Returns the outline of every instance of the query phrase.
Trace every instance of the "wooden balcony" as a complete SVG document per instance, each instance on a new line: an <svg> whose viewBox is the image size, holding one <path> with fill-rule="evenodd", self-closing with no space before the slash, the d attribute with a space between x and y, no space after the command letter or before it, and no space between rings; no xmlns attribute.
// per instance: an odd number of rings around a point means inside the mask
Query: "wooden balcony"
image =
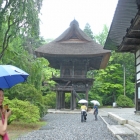
<svg viewBox="0 0 140 140"><path fill-rule="evenodd" d="M86 91L86 87L80 87L66 86L57 86L53 88L52 89L52 90L57 91L66 91L70 92L74 90L77 92L82 92Z"/></svg>

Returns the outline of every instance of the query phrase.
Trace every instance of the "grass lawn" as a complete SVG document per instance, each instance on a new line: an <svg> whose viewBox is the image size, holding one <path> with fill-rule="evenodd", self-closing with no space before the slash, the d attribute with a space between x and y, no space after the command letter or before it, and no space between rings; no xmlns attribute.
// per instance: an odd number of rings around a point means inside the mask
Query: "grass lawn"
<svg viewBox="0 0 140 140"><path fill-rule="evenodd" d="M8 130L7 128L8 135L10 139L11 140L15 140L16 138L25 134L32 131L37 130L42 127L42 126L46 124L47 123L42 121L40 122L39 122L35 124L29 124L22 122L13 122L9 125L8 126Z"/></svg>

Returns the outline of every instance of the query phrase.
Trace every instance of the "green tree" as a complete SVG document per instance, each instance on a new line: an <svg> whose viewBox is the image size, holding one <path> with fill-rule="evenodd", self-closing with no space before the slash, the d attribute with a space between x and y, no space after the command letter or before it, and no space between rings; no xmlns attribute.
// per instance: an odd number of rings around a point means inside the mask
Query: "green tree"
<svg viewBox="0 0 140 140"><path fill-rule="evenodd" d="M100 86L99 84L100 89L98 89L98 91L100 90L100 95L107 94L112 96L113 98L113 103L116 99L116 96L121 95L119 94L123 93L123 71L120 69L122 69L121 65L117 64L112 65L108 66L105 70L100 70L97 72L96 77L95 76L96 81L100 81ZM97 89L93 89L95 90ZM93 91L95 92L97 91Z"/></svg>
<svg viewBox="0 0 140 140"><path fill-rule="evenodd" d="M130 53L120 53L112 51L111 53L111 57L109 63L110 64L108 65L117 63L120 64L122 67L122 71L124 66L125 68L126 81L127 79L130 80L132 81L130 82L135 82L135 64L134 60L135 60L134 56L135 58L134 54Z"/></svg>
<svg viewBox="0 0 140 140"><path fill-rule="evenodd" d="M94 75L94 79L95 79L93 87L91 88L90 95L89 97L93 97L99 99L97 100L102 100L103 104L109 105L116 101L117 97L124 94L124 89L126 93L126 94L129 98L134 99L134 85L135 81L134 68L134 55L129 53L117 53L113 51L111 53L110 61L109 59L108 66L103 70L90 71L89 70L88 75L90 78ZM104 25L104 28L102 32L95 36L95 39L99 44L104 45L108 33L108 29L106 25ZM125 86L125 90L124 87L124 72L125 72ZM98 94L99 96L101 99L98 98ZM125 71L124 71L124 67L125 67Z"/></svg>
<svg viewBox="0 0 140 140"><path fill-rule="evenodd" d="M22 69L28 73L29 73L30 76L28 78L28 83L34 85L36 89L40 89L41 91L42 86L42 82L46 80L46 76L44 75L47 75L45 70L49 68L49 66L48 68L49 62L44 58L35 58L33 54L29 54L29 52L22 46L24 39L23 41L20 37L16 37L10 44L9 42L9 46L5 52L5 53L2 59L1 59L4 64L9 64L14 65ZM51 72L50 75L52 76Z"/></svg>
<svg viewBox="0 0 140 140"><path fill-rule="evenodd" d="M10 42L17 36L21 35L26 36L31 36L29 37L35 36L39 37L39 19L38 15L40 11L42 3L42 0L35 0L37 1L31 0L9 0L1 0L0 3L0 34L1 32L0 41L0 59L1 59Z"/></svg>
<svg viewBox="0 0 140 140"><path fill-rule="evenodd" d="M27 50L29 54L31 54L35 56L35 54L34 50L39 47L46 43L45 39L43 37L39 37L39 38L35 36L32 37L28 36L23 36L25 37L21 36L22 42L22 47L26 50Z"/></svg>
<svg viewBox="0 0 140 140"><path fill-rule="evenodd" d="M104 45L105 42L108 34L108 29L106 25L104 25L102 32L97 35L94 36L94 37L96 41L97 42L102 45Z"/></svg>
<svg viewBox="0 0 140 140"><path fill-rule="evenodd" d="M87 22L86 24L83 31L88 35L86 36L88 36L92 39L94 39L93 33L89 24Z"/></svg>
<svg viewBox="0 0 140 140"><path fill-rule="evenodd" d="M130 53L117 53L113 51L111 54L111 59L110 57L109 65L112 65L117 63L121 65L122 67L122 69L121 69L123 73L122 78L123 76L123 93L127 95L129 98L134 99L134 92L135 88L134 87L135 83L134 85L135 81L135 69L134 54Z"/></svg>

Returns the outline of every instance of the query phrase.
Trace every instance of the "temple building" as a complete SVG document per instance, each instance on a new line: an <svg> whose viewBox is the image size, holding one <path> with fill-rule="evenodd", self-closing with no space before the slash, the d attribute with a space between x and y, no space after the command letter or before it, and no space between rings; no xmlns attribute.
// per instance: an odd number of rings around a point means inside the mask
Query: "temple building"
<svg viewBox="0 0 140 140"><path fill-rule="evenodd" d="M136 111L134 111L138 114L140 114L140 0L118 0L118 2L114 16L112 22L107 39L105 44L104 49L110 50L114 50L118 52L129 52L134 54L135 56L135 67L134 65L136 72L136 83L135 102L135 107Z"/></svg>
<svg viewBox="0 0 140 140"><path fill-rule="evenodd" d="M60 70L60 75L59 77L53 76L52 79L53 80L57 83L56 87L54 89L56 92L56 109L64 109L65 107L65 93L70 93L71 95L71 99L70 108L71 110L76 109L76 99L80 100L79 94L84 94L85 99L88 100L88 92L93 84L94 78L87 78L87 72L91 70L93 70L104 69L107 65L108 61L110 57L110 51L106 50L104 50L102 46L97 43L85 34L79 27L79 23L75 20L74 20L70 23L70 27L63 32L60 36L53 41L40 47L35 50L37 57L42 57L46 58L49 62L51 67L55 68Z"/></svg>

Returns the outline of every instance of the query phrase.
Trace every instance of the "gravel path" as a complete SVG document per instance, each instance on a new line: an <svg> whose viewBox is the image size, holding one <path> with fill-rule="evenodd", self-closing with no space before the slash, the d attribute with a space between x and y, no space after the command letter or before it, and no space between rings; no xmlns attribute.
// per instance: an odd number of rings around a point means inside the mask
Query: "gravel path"
<svg viewBox="0 0 140 140"><path fill-rule="evenodd" d="M118 125L118 122L112 119L107 116L102 116L103 119L110 125Z"/></svg>
<svg viewBox="0 0 140 140"><path fill-rule="evenodd" d="M43 127L39 130L31 132L26 135L19 138L16 140L117 140L117 138L113 136L109 130L108 130L106 125L100 117L98 117L98 121L95 121L93 116L92 114L88 114L87 118L87 122L83 122L83 124L80 120L80 114L56 114L50 113L52 114L47 114L44 118L48 123L47 125Z"/></svg>

